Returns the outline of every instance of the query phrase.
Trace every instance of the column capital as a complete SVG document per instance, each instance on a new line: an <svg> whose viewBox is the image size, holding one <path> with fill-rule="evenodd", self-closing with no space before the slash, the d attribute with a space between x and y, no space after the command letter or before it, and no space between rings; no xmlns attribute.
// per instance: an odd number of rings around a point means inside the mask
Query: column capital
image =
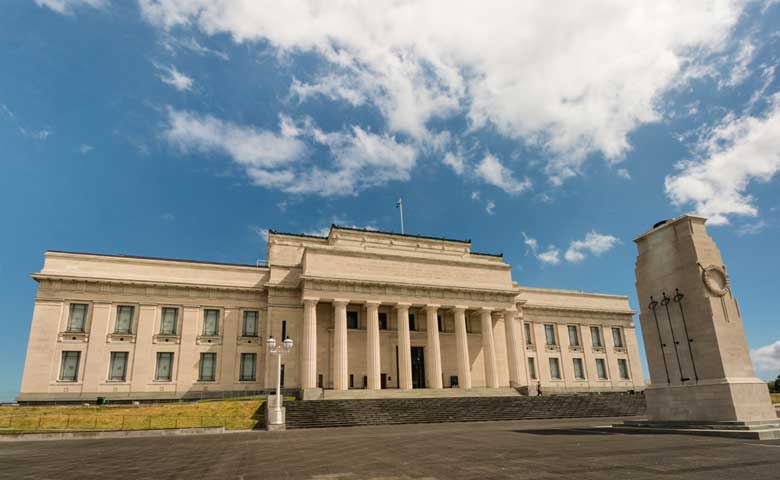
<svg viewBox="0 0 780 480"><path fill-rule="evenodd" d="M491 313L495 311L496 310L494 307L490 307L484 306L480 308L480 311L484 313Z"/></svg>
<svg viewBox="0 0 780 480"><path fill-rule="evenodd" d="M333 299L333 302L335 306L346 306L349 302L349 300L347 299Z"/></svg>
<svg viewBox="0 0 780 480"><path fill-rule="evenodd" d="M428 304L426 305L425 306L426 310L437 310L441 308L441 305L435 304Z"/></svg>
<svg viewBox="0 0 780 480"><path fill-rule="evenodd" d="M304 297L302 300L304 304L317 303L321 300L319 298L311 297Z"/></svg>
<svg viewBox="0 0 780 480"><path fill-rule="evenodd" d="M457 305L453 307L453 310L457 312L458 311L466 312L465 311L469 308L466 306L459 306Z"/></svg>
<svg viewBox="0 0 780 480"><path fill-rule="evenodd" d="M409 303L395 303L395 307L398 309L408 310L411 306L411 304Z"/></svg>
<svg viewBox="0 0 780 480"><path fill-rule="evenodd" d="M380 306L382 302L377 300L366 300L365 303L366 307L378 307Z"/></svg>

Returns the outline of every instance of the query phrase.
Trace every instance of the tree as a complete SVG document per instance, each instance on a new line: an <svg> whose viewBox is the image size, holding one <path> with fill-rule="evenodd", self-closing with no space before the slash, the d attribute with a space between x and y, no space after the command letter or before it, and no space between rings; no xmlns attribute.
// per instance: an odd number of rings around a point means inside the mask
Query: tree
<svg viewBox="0 0 780 480"><path fill-rule="evenodd" d="M773 383L773 392L776 393L780 393L780 374L778 374L778 375L774 382Z"/></svg>

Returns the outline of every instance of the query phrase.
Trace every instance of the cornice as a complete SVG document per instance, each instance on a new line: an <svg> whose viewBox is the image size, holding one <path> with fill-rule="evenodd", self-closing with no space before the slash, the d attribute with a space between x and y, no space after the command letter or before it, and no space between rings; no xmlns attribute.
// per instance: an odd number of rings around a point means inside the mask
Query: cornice
<svg viewBox="0 0 780 480"><path fill-rule="evenodd" d="M263 285L256 287L247 287L219 284L201 284L174 282L149 281L130 279L117 279L94 277L86 277L62 275L58 275L35 273L30 276L38 282L47 281L59 281L64 282L102 284L124 286L135 286L165 288L173 288L222 291L239 291L257 293L264 291Z"/></svg>
<svg viewBox="0 0 780 480"><path fill-rule="evenodd" d="M588 314L593 315L595 314L608 315L632 316L638 312L631 309L605 309L597 308L575 307L556 306L546 305L535 305L526 303L522 308L525 312L532 313L536 311L545 312L557 312L571 314Z"/></svg>
<svg viewBox="0 0 780 480"><path fill-rule="evenodd" d="M364 258L378 258L396 260L407 262L425 263L430 264L463 266L475 268L484 268L500 270L511 270L511 265L502 262L489 261L471 258L465 259L461 258L457 259L453 258L429 258L422 256L412 256L385 252L371 251L361 251L315 246L307 246L304 252L304 257L310 252L314 252L328 254L335 256L346 256Z"/></svg>

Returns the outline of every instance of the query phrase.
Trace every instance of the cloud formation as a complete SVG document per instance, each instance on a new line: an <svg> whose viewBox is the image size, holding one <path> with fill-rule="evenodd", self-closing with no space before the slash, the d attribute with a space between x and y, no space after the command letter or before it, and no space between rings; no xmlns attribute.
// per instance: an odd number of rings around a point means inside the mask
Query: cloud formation
<svg viewBox="0 0 780 480"><path fill-rule="evenodd" d="M337 8L312 0L292 0L284 2L236 0L139 0L145 19L165 30L193 26L209 35L228 34L236 42L267 42L280 56L314 52L324 63L313 79L293 81L290 92L302 101L318 96L355 105L372 104L384 117L390 132L403 133L420 140L431 135L431 121L466 115L470 132L489 126L505 136L542 149L550 155L545 170L555 184L579 173L588 154L599 153L616 162L630 149L628 135L640 125L656 121L662 116L657 99L699 67L698 62L723 48L745 4L728 0L660 0L653 2L615 2L610 0L529 2L492 1L489 8L476 2L444 0L377 2L344 1ZM751 57L747 46L739 60Z"/></svg>
<svg viewBox="0 0 780 480"><path fill-rule="evenodd" d="M323 132L308 119L297 124L291 119L282 116L278 132L233 123L208 115L168 109L168 123L163 134L170 143L185 152L194 151L227 155L241 168L256 185L280 190L288 193L313 194L324 196L340 196L353 195L363 190L390 182L408 180L416 161L416 150L390 136L371 133L356 126L344 131ZM313 161L315 148L325 148L331 160L328 164Z"/></svg>
<svg viewBox="0 0 780 480"><path fill-rule="evenodd" d="M768 376L772 378L780 374L780 341L776 341L770 344L750 351L751 358L754 368L758 375L763 376Z"/></svg>
<svg viewBox="0 0 780 480"><path fill-rule="evenodd" d="M39 7L46 7L60 14L69 14L74 12L77 8L82 7L102 8L108 5L108 0L34 0Z"/></svg>
<svg viewBox="0 0 780 480"><path fill-rule="evenodd" d="M583 261L590 255L598 256L610 250L620 243L619 239L613 236L601 234L594 230L588 232L583 240L576 240L572 241L563 256L564 260L570 263L579 263ZM552 265L558 265L561 261L561 250L557 247L553 245L548 246L546 250L540 251L538 241L534 238L528 236L525 232L521 232L527 249L526 254L531 254L541 262Z"/></svg>
<svg viewBox="0 0 780 480"><path fill-rule="evenodd" d="M174 65L167 66L155 64L155 67L161 72L159 76L160 80L165 83L174 87L179 91L188 91L192 90L194 80L186 75L177 70L177 69Z"/></svg>
<svg viewBox="0 0 780 480"><path fill-rule="evenodd" d="M728 115L722 122L706 132L697 145L698 159L681 162L677 167L679 172L665 178L665 192L672 203L680 207L692 206L695 213L707 217L711 225L727 225L732 217L756 217L758 213L754 197L746 192L750 182L769 182L780 170L780 95L775 95L773 106L762 116L742 116Z"/></svg>
<svg viewBox="0 0 780 480"><path fill-rule="evenodd" d="M512 196L522 193L531 187L531 182L527 177L521 180L516 180L513 174L510 170L500 163L497 157L488 153L479 163L475 170L475 174L484 181L499 188Z"/></svg>

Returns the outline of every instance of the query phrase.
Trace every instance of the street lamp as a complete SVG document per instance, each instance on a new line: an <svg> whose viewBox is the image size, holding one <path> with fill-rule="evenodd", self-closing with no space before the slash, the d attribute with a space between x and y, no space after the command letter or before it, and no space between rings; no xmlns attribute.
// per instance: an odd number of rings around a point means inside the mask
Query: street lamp
<svg viewBox="0 0 780 480"><path fill-rule="evenodd" d="M269 425L284 425L284 420L282 412L281 385L281 360L282 356L287 354L293 349L293 341L288 337L284 339L281 343L277 345L276 341L272 336L267 339L266 343L270 353L277 356L277 374L276 397L276 402L269 411L270 415L268 421Z"/></svg>

